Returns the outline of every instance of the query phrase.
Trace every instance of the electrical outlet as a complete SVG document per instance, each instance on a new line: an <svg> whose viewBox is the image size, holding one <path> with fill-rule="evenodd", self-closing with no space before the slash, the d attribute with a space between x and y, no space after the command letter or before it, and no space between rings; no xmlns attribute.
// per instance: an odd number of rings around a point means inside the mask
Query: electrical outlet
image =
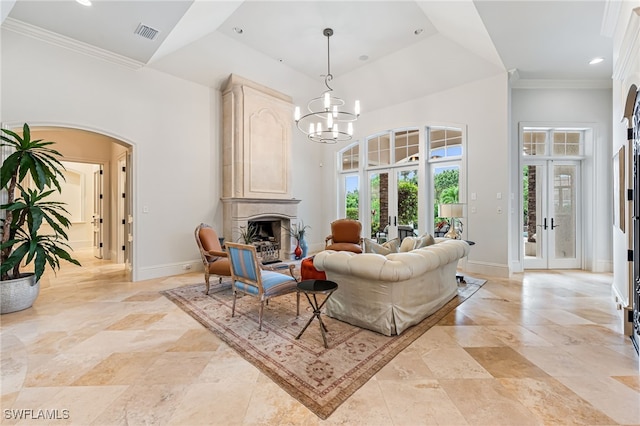
<svg viewBox="0 0 640 426"><path fill-rule="evenodd" d="M190 270L192 266L190 265L192 264L185 264L184 266L183 264L183 269L186 270Z"/></svg>

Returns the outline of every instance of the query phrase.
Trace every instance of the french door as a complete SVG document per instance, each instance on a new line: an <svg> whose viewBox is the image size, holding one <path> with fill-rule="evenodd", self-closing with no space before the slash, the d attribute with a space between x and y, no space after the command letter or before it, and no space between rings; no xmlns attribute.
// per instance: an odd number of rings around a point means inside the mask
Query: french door
<svg viewBox="0 0 640 426"><path fill-rule="evenodd" d="M94 190L93 213L92 217L93 233L93 251L94 257L101 259L103 258L103 185L103 166L99 165L99 170L95 171L93 180Z"/></svg>
<svg viewBox="0 0 640 426"><path fill-rule="evenodd" d="M398 237L402 238L412 235L417 235L418 219L419 215L418 208L418 166L413 166L369 171L369 191L370 197L369 201L370 213L370 232L371 238L383 242Z"/></svg>
<svg viewBox="0 0 640 426"><path fill-rule="evenodd" d="M578 269L582 267L580 220L580 162L568 160L531 160L526 162L523 168L524 195L522 215L524 219L523 239L525 269Z"/></svg>

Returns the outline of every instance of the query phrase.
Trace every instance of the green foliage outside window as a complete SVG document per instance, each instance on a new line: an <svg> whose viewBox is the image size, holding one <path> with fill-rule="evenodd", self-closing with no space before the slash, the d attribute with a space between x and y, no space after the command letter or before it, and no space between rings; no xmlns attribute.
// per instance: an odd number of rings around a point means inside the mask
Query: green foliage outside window
<svg viewBox="0 0 640 426"><path fill-rule="evenodd" d="M346 217L350 219L359 220L359 192L356 188L356 190L346 193Z"/></svg>
<svg viewBox="0 0 640 426"><path fill-rule="evenodd" d="M445 170L439 173L434 176L434 190L435 194L434 205L434 225L436 225L444 219L438 216L438 204L447 204L459 202L459 169L451 169L449 170Z"/></svg>
<svg viewBox="0 0 640 426"><path fill-rule="evenodd" d="M398 192L398 204L399 224L413 224L417 227L418 219L418 188L417 184L411 181L403 181L399 183Z"/></svg>

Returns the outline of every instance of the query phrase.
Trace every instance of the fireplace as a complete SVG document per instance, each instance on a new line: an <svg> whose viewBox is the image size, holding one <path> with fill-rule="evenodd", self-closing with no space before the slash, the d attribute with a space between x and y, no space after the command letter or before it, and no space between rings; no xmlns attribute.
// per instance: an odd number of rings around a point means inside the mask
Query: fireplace
<svg viewBox="0 0 640 426"><path fill-rule="evenodd" d="M236 199L223 199L224 211L223 227L225 239L229 241L240 241L240 230L252 225L258 226L257 230L260 238L255 245L262 257L266 256L263 261L272 261L277 260L269 252L277 245L278 259L283 260L291 258L293 250L292 239L288 231L292 223L297 223L297 205L301 200Z"/></svg>
<svg viewBox="0 0 640 426"><path fill-rule="evenodd" d="M253 229L253 233L255 237L253 244L256 248L259 257L263 264L272 263L281 260L280 252L281 248L282 232L282 221L278 219L275 220L267 219L252 220L248 221L248 227Z"/></svg>
<svg viewBox="0 0 640 426"><path fill-rule="evenodd" d="M263 260L269 261L291 259L293 250L289 230L291 223L297 222L297 207L300 200L294 199L291 193L291 136L293 109L291 98L274 90L238 76L231 75L222 89L223 129L223 192L223 236L228 241L239 241L240 230L256 223L263 238L255 244Z"/></svg>

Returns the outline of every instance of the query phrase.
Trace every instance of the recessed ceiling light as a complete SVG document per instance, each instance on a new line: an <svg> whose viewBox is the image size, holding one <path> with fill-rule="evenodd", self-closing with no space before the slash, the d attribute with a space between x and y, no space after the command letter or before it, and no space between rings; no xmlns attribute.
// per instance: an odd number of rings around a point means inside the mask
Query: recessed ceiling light
<svg viewBox="0 0 640 426"><path fill-rule="evenodd" d="M238 34L243 34L244 30L242 28L238 27L233 27L233 31L237 33Z"/></svg>
<svg viewBox="0 0 640 426"><path fill-rule="evenodd" d="M416 35L417 35L421 34L424 30L421 28L419 28L415 30L414 33Z"/></svg>
<svg viewBox="0 0 640 426"><path fill-rule="evenodd" d="M92 4L90 0L76 0L76 2L84 6L91 6Z"/></svg>
<svg viewBox="0 0 640 426"><path fill-rule="evenodd" d="M595 57L597 58L593 58L589 63L591 65L597 64L603 62L604 60L604 58L600 57Z"/></svg>

